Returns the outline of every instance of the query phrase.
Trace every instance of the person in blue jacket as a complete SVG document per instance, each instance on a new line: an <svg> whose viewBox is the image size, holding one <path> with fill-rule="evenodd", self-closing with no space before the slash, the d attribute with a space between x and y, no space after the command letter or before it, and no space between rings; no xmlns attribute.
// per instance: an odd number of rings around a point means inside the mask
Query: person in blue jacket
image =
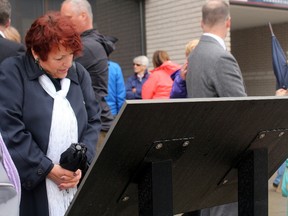
<svg viewBox="0 0 288 216"><path fill-rule="evenodd" d="M21 184L20 216L55 216L64 215L72 200L82 176L82 170L71 171L62 167L60 163L60 155L69 148L72 143L83 143L87 148L86 156L89 165L95 157L97 139L101 129L100 112L100 107L95 97L90 76L86 69L79 63L72 64L75 56L81 54L82 48L81 38L75 29L69 18L63 16L58 12L50 12L36 19L32 24L26 35L25 40L27 51L25 55L7 58L0 64L0 81L1 85L0 98L0 131L4 141L19 173Z"/></svg>
<svg viewBox="0 0 288 216"><path fill-rule="evenodd" d="M126 82L126 99L142 99L142 87L143 85L147 80L149 76L148 70L149 62L148 58L145 56L138 56L133 59L134 74L129 77L128 78Z"/></svg>
<svg viewBox="0 0 288 216"><path fill-rule="evenodd" d="M110 60L108 62L108 95L105 97L106 101L110 108L110 110L113 115L113 116L117 115L121 108L125 100L126 94L125 84L122 72L122 70L119 64Z"/></svg>

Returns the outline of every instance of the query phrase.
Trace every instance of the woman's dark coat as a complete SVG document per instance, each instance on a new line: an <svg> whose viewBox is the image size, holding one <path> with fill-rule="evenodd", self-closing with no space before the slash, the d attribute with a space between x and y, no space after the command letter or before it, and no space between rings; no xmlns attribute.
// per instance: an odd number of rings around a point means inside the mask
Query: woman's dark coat
<svg viewBox="0 0 288 216"><path fill-rule="evenodd" d="M42 75L43 71L34 63L34 59L28 54L20 57L14 57L6 59L0 66L0 117L1 121L0 125L3 138L14 161L19 173L22 187L21 206L20 208L21 216L49 216L48 209L45 178L53 166L51 161L46 155L48 146L53 104L53 100L45 91L38 82L38 77ZM91 83L91 79L88 73L80 64L76 63L76 67L70 67L67 77L71 80L70 88L67 97L75 113L78 123L78 128L79 142L86 143L88 150L88 160L91 162L95 155L95 151L98 134L100 130L100 112Z"/></svg>

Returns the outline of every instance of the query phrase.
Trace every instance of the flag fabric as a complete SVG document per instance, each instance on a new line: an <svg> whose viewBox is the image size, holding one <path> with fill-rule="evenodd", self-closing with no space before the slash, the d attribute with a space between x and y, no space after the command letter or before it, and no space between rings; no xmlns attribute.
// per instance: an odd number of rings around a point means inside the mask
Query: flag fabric
<svg viewBox="0 0 288 216"><path fill-rule="evenodd" d="M271 24L270 27L272 35L272 59L273 69L276 79L277 83L276 84L276 89L281 89L279 88L287 89L288 85L288 72L287 59L286 55L283 50L278 40L274 34L272 30Z"/></svg>

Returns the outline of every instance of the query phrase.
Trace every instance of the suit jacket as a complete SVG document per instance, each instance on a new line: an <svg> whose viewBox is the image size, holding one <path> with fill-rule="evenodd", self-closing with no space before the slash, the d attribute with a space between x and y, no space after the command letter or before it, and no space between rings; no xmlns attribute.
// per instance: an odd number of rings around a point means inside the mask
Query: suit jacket
<svg viewBox="0 0 288 216"><path fill-rule="evenodd" d="M0 48L1 46L0 53L0 63L6 58L11 56L15 56L19 55L24 54L26 49L25 48L23 44L14 42L14 41L9 40L2 37L0 33Z"/></svg>
<svg viewBox="0 0 288 216"><path fill-rule="evenodd" d="M38 77L44 73L34 61L33 57L29 54L26 55L8 58L0 66L0 81L1 85L0 98L0 105L1 133L13 160L19 172L22 187L20 213L21 216L48 216L48 205L45 180L53 166L52 162L46 155L48 147L54 99L47 94L38 81ZM77 120L78 128L78 141L86 144L87 148L87 156L89 163L93 160L95 153L95 149L101 126L100 117L100 107L96 100L89 73L78 62L75 67L70 68L67 75L71 82L67 97L74 112Z"/></svg>
<svg viewBox="0 0 288 216"><path fill-rule="evenodd" d="M236 97L247 96L245 90L243 79L238 63L231 53L225 50L216 39L210 36L204 35L200 38L199 43L191 53L188 60L188 69L186 79L188 97L192 98L215 97ZM238 216L238 203L235 202L230 204L226 204L201 210L201 216Z"/></svg>
<svg viewBox="0 0 288 216"><path fill-rule="evenodd" d="M190 55L188 59L188 70L186 79L187 91L189 99L190 98L217 97L235 97L246 96L243 80L239 66L236 60L231 53L223 49L217 40L209 36L203 35L200 39L199 44L195 48Z"/></svg>

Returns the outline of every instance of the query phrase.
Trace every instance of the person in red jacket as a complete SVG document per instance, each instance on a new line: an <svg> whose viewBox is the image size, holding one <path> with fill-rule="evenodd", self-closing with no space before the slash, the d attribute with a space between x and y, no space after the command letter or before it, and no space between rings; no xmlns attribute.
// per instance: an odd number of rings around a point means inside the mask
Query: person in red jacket
<svg viewBox="0 0 288 216"><path fill-rule="evenodd" d="M158 50L154 52L152 60L154 68L154 69L150 71L151 73L148 79L144 84L142 88L142 98L145 99L169 99L170 97L170 93L173 83L173 81L170 76L176 71L181 69L181 66L171 61L169 56L167 52L162 50Z"/></svg>

